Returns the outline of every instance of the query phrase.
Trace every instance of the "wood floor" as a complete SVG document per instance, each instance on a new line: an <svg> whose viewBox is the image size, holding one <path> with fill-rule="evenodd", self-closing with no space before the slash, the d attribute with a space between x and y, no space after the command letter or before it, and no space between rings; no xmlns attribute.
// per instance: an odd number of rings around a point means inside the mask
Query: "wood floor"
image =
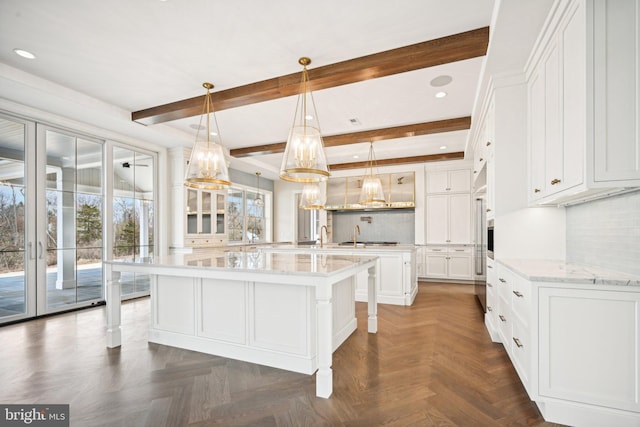
<svg viewBox="0 0 640 427"><path fill-rule="evenodd" d="M313 426L548 426L526 394L502 346L491 342L482 322L482 316L470 285L422 283L415 304L411 307L379 305L379 334L366 333L366 303L357 303L358 329L334 354L334 393L330 399L315 398L315 377L154 344L146 342L149 313L148 298L123 304L123 347L109 350L105 345L106 312L103 307L0 327L0 403L70 403L72 426Z"/></svg>

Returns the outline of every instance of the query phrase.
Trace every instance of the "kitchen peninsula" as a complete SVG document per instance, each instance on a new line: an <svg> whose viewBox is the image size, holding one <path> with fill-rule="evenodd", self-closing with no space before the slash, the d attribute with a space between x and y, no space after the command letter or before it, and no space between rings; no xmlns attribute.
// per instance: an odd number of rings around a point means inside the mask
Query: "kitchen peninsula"
<svg viewBox="0 0 640 427"><path fill-rule="evenodd" d="M149 341L307 374L316 372L316 396L327 398L332 394L332 354L357 327L354 294L357 274L368 271L368 332L377 333L376 277L377 257L365 254L361 256L318 253L200 252L137 260L105 261L108 318L107 347L121 346L120 311L120 278L122 274L151 274L151 313Z"/></svg>

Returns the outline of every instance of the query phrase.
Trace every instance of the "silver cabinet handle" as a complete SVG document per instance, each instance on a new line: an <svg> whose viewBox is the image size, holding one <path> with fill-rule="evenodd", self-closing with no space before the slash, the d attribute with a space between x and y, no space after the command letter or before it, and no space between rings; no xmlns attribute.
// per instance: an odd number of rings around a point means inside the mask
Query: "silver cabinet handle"
<svg viewBox="0 0 640 427"><path fill-rule="evenodd" d="M522 295L521 293L517 291L513 291L513 295L514 293L517 297L521 298L523 297L523 293Z"/></svg>
<svg viewBox="0 0 640 427"><path fill-rule="evenodd" d="M493 287L493 285L491 283L487 282L487 286L489 287Z"/></svg>
<svg viewBox="0 0 640 427"><path fill-rule="evenodd" d="M502 279L504 278L499 278L499 281L503 283L506 283L506 280Z"/></svg>
<svg viewBox="0 0 640 427"><path fill-rule="evenodd" d="M502 315L499 315L499 317L502 322L506 322L506 318Z"/></svg>
<svg viewBox="0 0 640 427"><path fill-rule="evenodd" d="M487 306L487 311L492 312L493 310L491 306Z"/></svg>
<svg viewBox="0 0 640 427"><path fill-rule="evenodd" d="M518 348L522 348L523 346L523 345L518 338L514 337L513 336L513 340Z"/></svg>
<svg viewBox="0 0 640 427"><path fill-rule="evenodd" d="M456 252L464 252L464 249L455 249Z"/></svg>
<svg viewBox="0 0 640 427"><path fill-rule="evenodd" d="M488 264L487 268L493 269L493 266L489 265Z"/></svg>
<svg viewBox="0 0 640 427"><path fill-rule="evenodd" d="M40 252L38 257L39 259L43 259L44 248L42 242L40 241L39 240L38 245Z"/></svg>

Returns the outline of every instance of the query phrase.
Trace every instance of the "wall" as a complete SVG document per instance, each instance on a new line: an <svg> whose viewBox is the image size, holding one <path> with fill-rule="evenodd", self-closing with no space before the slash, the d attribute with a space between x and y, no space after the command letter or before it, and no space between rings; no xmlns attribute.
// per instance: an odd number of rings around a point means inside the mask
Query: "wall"
<svg viewBox="0 0 640 427"><path fill-rule="evenodd" d="M594 201L566 208L567 224L567 261L591 265L632 274L640 275L640 190L635 192Z"/></svg>
<svg viewBox="0 0 640 427"><path fill-rule="evenodd" d="M337 243L347 241L351 241L353 237L354 225L359 225L361 233L357 238L358 241L381 241L414 244L415 240L415 214L413 210L399 209L397 210L373 211L339 212L333 213L333 242ZM371 223L370 223L360 218L364 218L371 217Z"/></svg>
<svg viewBox="0 0 640 427"><path fill-rule="evenodd" d="M257 188L258 184L257 177L255 174L251 174L247 173L231 168L229 168L230 183L234 184L238 184L243 185L250 187ZM275 182L262 176L260 178L260 189L273 192Z"/></svg>
<svg viewBox="0 0 640 427"><path fill-rule="evenodd" d="M297 221L296 216L297 212L296 201L296 194L301 192L302 188L302 184L294 183L280 180L274 181L274 211L273 215L274 221L274 241L279 242L291 242L295 240Z"/></svg>

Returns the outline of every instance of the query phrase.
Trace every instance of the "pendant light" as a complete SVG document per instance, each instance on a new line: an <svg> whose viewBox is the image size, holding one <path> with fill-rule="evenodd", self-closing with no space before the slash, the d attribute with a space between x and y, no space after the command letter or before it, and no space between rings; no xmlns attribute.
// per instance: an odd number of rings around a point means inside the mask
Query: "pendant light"
<svg viewBox="0 0 640 427"><path fill-rule="evenodd" d="M365 171L365 175L363 178L362 187L359 200L359 204L371 207L377 207L384 206L386 203L381 181L378 175L374 175L373 170L375 160L375 156L373 148L373 143L371 141L369 151L369 165Z"/></svg>
<svg viewBox="0 0 640 427"><path fill-rule="evenodd" d="M296 106L293 123L289 133L279 175L281 179L289 181L306 183L323 181L328 178L329 172L318 120L312 93L308 88L308 77L307 66L312 62L308 57L302 57L298 61L303 67L301 87Z"/></svg>
<svg viewBox="0 0 640 427"><path fill-rule="evenodd" d="M254 203L256 207L260 208L264 206L264 200L260 192L260 180L261 172L257 171L259 172L256 172L257 180L257 193L255 198Z"/></svg>
<svg viewBox="0 0 640 427"><path fill-rule="evenodd" d="M310 183L304 184L302 193L300 199L299 208L307 210L311 210L324 209L325 202L323 193L320 188L319 183Z"/></svg>
<svg viewBox="0 0 640 427"><path fill-rule="evenodd" d="M220 140L220 135L215 114L213 110L210 91L214 86L213 84L206 82L202 85L207 91L205 97L205 101L196 138L191 154L184 185L191 188L214 190L227 189L230 185L229 174L223 149ZM206 116L206 138L200 133L203 128L202 122ZM213 116L213 123L210 121Z"/></svg>

